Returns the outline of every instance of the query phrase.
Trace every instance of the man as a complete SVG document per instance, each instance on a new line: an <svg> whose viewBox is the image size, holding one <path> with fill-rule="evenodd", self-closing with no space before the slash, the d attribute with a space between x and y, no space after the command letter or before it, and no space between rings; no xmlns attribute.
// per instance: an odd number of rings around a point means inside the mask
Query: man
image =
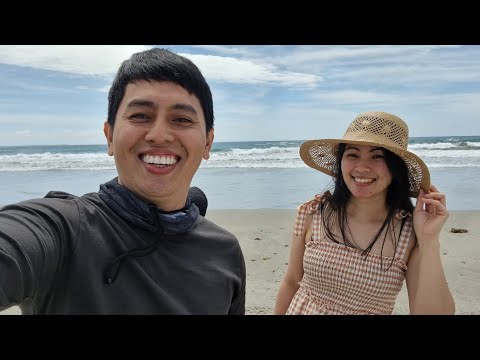
<svg viewBox="0 0 480 360"><path fill-rule="evenodd" d="M208 159L214 137L212 96L208 85L198 68L190 60L164 49L154 48L134 55L120 66L109 93L108 118L104 125L109 155L114 156L119 177L99 186L101 190L78 197L62 192L50 192L44 198L30 200L7 206L0 210L0 311L12 305L20 305L23 314L245 314L245 263L238 241L235 236L204 218L188 195L191 181L203 158Z"/></svg>

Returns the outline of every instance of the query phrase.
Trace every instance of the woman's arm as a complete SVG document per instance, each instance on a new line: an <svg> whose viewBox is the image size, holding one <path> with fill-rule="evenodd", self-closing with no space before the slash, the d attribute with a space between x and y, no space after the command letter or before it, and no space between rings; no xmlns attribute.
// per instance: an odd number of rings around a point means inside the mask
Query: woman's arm
<svg viewBox="0 0 480 360"><path fill-rule="evenodd" d="M444 194L438 192L437 188L432 185L430 193L426 194L421 189L419 194L413 215L415 234L418 241L409 258L406 279L411 314L455 314L455 304L447 283L440 255L440 248L439 235L449 215L446 206L446 199Z"/></svg>
<svg viewBox="0 0 480 360"><path fill-rule="evenodd" d="M306 241L305 240L311 233L311 228L310 230L312 215L307 215L304 228L300 236L296 235L294 230L291 240L291 246L288 265L285 275L280 284L276 300L274 313L278 315L284 315L288 308L292 299L299 287L299 283L303 276L304 269L303 268L303 259Z"/></svg>

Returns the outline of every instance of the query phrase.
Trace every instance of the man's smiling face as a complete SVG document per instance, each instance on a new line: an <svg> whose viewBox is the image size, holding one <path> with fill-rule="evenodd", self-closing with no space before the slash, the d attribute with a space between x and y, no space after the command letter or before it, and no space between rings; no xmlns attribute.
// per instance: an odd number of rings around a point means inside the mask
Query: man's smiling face
<svg viewBox="0 0 480 360"><path fill-rule="evenodd" d="M104 129L108 144L108 153L115 158L119 182L145 200L154 203L164 211L176 210L184 206L192 179L202 160L208 159L214 136L213 128L207 134L204 115L199 100L179 85L168 82L148 82L142 80L128 85L117 113L114 128L105 122Z"/></svg>

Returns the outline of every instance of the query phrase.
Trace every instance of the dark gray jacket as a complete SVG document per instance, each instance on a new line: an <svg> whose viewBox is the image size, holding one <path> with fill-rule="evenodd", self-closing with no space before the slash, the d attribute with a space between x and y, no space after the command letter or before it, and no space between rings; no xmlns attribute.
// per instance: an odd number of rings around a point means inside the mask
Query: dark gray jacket
<svg viewBox="0 0 480 360"><path fill-rule="evenodd" d="M26 201L0 209L0 310L19 304L25 314L245 314L245 289L246 273L244 259L238 241L235 236L199 215L189 231L176 235L167 235L160 226L153 230L136 226L109 207L96 192L79 197L61 192L50 192L45 198Z"/></svg>

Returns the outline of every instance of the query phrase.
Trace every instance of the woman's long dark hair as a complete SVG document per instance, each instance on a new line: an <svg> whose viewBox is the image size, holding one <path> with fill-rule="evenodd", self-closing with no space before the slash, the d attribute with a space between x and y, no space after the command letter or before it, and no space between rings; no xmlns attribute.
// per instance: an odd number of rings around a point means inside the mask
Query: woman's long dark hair
<svg viewBox="0 0 480 360"><path fill-rule="evenodd" d="M393 220L396 213L400 211L408 213L413 213L414 207L409 195L410 183L407 166L401 158L387 149L383 149L385 162L392 176L392 181L387 190L386 204L389 210L387 215L382 225L367 248L363 250L362 254L366 256L369 254L373 246L378 240L385 229L385 236L383 237L382 252L390 226L393 232L394 227ZM350 191L344 182L341 167L341 161L347 144L341 143L335 148L336 160L334 171L334 186L333 195L329 192L326 193L325 203L322 207L322 221L327 237L334 242L339 243L338 238L332 231L335 223L338 223L342 238L346 246L358 248L353 239L346 234L345 227L347 223L347 213L346 208L351 195ZM398 241L394 233L394 248L396 253Z"/></svg>

